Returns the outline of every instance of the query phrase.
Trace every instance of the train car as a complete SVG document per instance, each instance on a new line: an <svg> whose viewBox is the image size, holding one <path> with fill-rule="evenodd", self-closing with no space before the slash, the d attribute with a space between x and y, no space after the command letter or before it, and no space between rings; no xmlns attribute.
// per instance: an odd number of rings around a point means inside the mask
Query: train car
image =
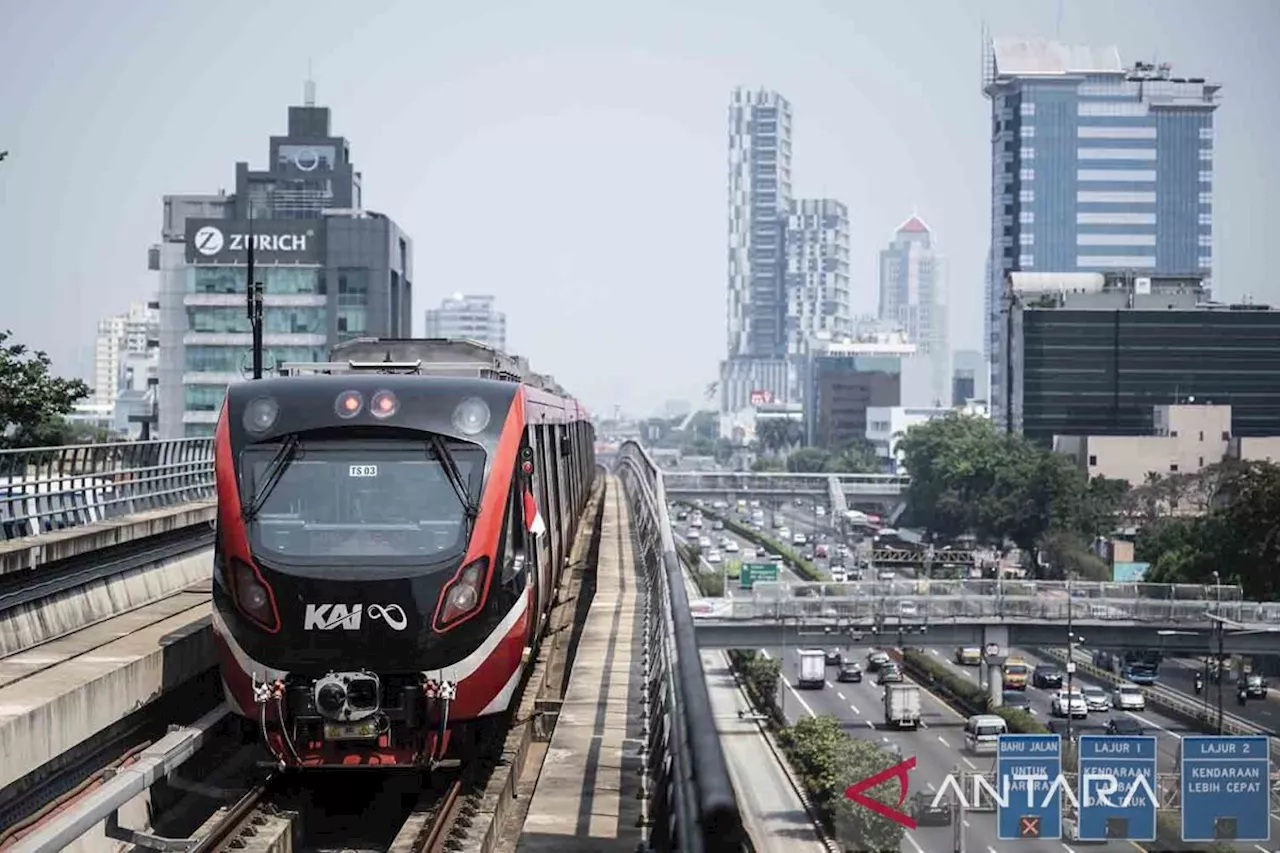
<svg viewBox="0 0 1280 853"><path fill-rule="evenodd" d="M215 432L215 471L218 505L213 587L213 631L228 703L281 767L433 767L466 759L489 727L506 713L546 625L554 590L594 477L594 432L586 410L548 378L532 373L524 362L471 342L364 339L336 347L329 363L284 366L286 375L230 386Z"/></svg>

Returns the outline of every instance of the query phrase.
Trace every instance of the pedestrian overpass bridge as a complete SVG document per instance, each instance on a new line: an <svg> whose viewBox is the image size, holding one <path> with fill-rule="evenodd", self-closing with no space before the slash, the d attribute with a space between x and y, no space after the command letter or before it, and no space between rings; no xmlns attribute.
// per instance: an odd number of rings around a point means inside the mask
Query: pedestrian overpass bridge
<svg viewBox="0 0 1280 853"><path fill-rule="evenodd" d="M910 481L908 476L888 474L809 474L762 472L706 472L662 471L667 497L681 499L726 499L751 498L782 499L808 498L829 503L834 513L840 513L847 510L850 502L894 505L902 501Z"/></svg>
<svg viewBox="0 0 1280 853"><path fill-rule="evenodd" d="M762 582L738 598L703 600L695 614L695 636L701 648L757 648L784 645L824 645L839 639L840 645L920 645L927 635L929 645L1024 647L1066 646L1069 632L1092 648L1149 648L1180 656L1222 652L1238 654L1280 654L1280 603L1241 601L1239 587L1217 586L988 580L934 581L904 580L837 584Z"/></svg>

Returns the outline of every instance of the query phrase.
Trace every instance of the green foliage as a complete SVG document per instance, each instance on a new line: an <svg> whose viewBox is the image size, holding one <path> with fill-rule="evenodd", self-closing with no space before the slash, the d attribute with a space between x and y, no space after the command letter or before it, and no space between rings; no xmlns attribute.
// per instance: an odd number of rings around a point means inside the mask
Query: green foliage
<svg viewBox="0 0 1280 853"><path fill-rule="evenodd" d="M826 824L836 827L841 839L856 843L857 849L878 850L898 850L904 829L898 824L846 799L844 793L848 786L894 765L899 760L870 741L855 739L845 733L839 720L831 715L804 718L779 734L779 742ZM867 796L896 807L898 803L898 792L893 784L885 784L866 791Z"/></svg>
<svg viewBox="0 0 1280 853"><path fill-rule="evenodd" d="M787 471L794 473L875 473L881 470L880 461L871 445L864 440L855 440L840 448L832 450L814 447L807 447L796 450L787 457L785 465Z"/></svg>
<svg viewBox="0 0 1280 853"><path fill-rule="evenodd" d="M759 457L751 464L751 470L758 473L781 472L786 470L786 466L784 462L778 459L769 457Z"/></svg>
<svg viewBox="0 0 1280 853"><path fill-rule="evenodd" d="M67 433L66 415L72 411L75 404L90 394L90 388L81 380L53 376L50 371L51 361L44 351L30 351L25 345L13 343L11 331L0 331L0 448L14 448L48 446L64 443Z"/></svg>
<svg viewBox="0 0 1280 853"><path fill-rule="evenodd" d="M1249 598L1256 600L1275 600L1280 594L1280 522L1280 465L1259 461L1236 464L1214 472L1213 492L1205 498L1211 509L1202 517L1167 517L1154 519L1143 528L1136 543L1136 559L1152 563L1146 580L1167 583L1210 583L1216 570L1222 582L1240 584Z"/></svg>
<svg viewBox="0 0 1280 853"><path fill-rule="evenodd" d="M804 428L801 422L784 417L765 417L757 419L755 431L758 448L763 452L771 454L778 454L789 448L797 446L804 441Z"/></svg>
<svg viewBox="0 0 1280 853"><path fill-rule="evenodd" d="M1010 540L1025 551L1040 547L1053 535L1067 533L1072 538L1055 542L1059 556L1072 556L1072 564L1096 573L1097 567L1080 558L1080 547L1067 548L1067 543L1088 540L1107 530L1125 484L1097 477L1091 482L1069 457L1043 449L1020 437L1002 432L988 419L956 413L909 428L898 446L911 479L907 497L911 521L949 539L971 532L988 541Z"/></svg>

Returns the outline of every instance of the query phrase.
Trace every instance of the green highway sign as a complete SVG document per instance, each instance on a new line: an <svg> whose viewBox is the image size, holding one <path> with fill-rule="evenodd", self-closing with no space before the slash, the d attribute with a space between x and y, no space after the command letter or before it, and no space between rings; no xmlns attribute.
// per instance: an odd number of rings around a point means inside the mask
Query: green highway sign
<svg viewBox="0 0 1280 853"><path fill-rule="evenodd" d="M778 566L770 561L764 563L746 563L740 568L739 579L741 588L751 589L756 581L778 581Z"/></svg>

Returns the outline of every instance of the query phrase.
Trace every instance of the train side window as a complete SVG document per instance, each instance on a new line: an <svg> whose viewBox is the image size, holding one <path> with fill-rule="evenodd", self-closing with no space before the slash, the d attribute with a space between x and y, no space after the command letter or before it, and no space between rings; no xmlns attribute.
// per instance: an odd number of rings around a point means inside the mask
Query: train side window
<svg viewBox="0 0 1280 853"><path fill-rule="evenodd" d="M507 515L507 523L502 554L502 575L504 582L515 574L522 562L529 559L529 555L524 553L526 530L523 507L523 499L525 488L522 477L517 473L513 478L509 496L509 503Z"/></svg>

